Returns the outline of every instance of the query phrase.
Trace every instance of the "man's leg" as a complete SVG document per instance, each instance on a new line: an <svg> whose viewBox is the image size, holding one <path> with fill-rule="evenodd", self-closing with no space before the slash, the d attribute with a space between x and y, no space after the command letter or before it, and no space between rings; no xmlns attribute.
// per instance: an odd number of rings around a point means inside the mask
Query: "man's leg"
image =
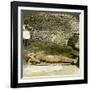
<svg viewBox="0 0 90 90"><path fill-rule="evenodd" d="M28 39L26 39L25 42L25 46L28 46Z"/></svg>
<svg viewBox="0 0 90 90"><path fill-rule="evenodd" d="M23 38L23 44L25 47L25 40Z"/></svg>

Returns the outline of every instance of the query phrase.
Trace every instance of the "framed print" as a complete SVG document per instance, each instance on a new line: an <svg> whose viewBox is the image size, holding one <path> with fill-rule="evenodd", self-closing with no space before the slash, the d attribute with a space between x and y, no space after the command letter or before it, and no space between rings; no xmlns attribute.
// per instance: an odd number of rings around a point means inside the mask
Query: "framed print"
<svg viewBox="0 0 90 90"><path fill-rule="evenodd" d="M23 2L18 2L15 1L11 2L11 86L12 88L23 87L46 86L55 85L59 85L76 84L87 83L87 6L77 5L54 4L43 3Z"/></svg>

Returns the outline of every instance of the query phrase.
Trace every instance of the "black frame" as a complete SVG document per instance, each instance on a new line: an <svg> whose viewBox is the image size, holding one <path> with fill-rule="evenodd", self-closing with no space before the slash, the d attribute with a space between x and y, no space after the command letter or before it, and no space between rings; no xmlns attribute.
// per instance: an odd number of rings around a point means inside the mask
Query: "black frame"
<svg viewBox="0 0 90 90"><path fill-rule="evenodd" d="M12 88L23 87L27 87L42 86L46 86L61 85L74 84L78 84L87 83L88 81L88 77L87 66L88 68L87 63L87 6L77 5L73 5L59 4L55 4L41 3L25 2L20 2L14 1L12 2L11 3L11 86ZM60 81L55 81L43 82L27 83L18 83L18 63L17 65L18 61L18 30L17 32L18 28L18 6L22 6L33 7L33 6L37 7L41 7L56 8L70 9L83 10L84 10L84 79L82 80L76 80Z"/></svg>

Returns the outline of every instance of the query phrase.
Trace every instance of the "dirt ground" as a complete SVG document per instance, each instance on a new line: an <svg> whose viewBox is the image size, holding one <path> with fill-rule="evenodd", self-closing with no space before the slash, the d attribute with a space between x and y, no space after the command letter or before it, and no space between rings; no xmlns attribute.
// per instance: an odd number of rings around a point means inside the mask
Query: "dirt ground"
<svg viewBox="0 0 90 90"><path fill-rule="evenodd" d="M26 65L23 65L23 77L32 77L45 76L76 76L80 75L80 71L78 67L75 65L67 64L59 63L55 63L57 64L43 65L28 65L30 64Z"/></svg>

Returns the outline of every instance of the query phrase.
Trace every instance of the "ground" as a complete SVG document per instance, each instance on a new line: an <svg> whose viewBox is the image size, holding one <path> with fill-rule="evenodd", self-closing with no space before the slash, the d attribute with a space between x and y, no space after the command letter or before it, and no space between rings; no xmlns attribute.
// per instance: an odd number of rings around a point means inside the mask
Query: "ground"
<svg viewBox="0 0 90 90"><path fill-rule="evenodd" d="M80 75L80 71L78 67L75 65L67 64L59 63L55 63L57 64L43 65L44 66L36 65L31 65L27 64L29 65L24 65L23 68L23 76L26 77L31 77L44 76L58 76L56 75L63 76L61 75L65 76L63 75L67 76L71 75L69 76L75 76Z"/></svg>
<svg viewBox="0 0 90 90"><path fill-rule="evenodd" d="M50 55L51 56L58 56L56 57L62 56L64 60L62 61L66 62L70 62L71 63L61 63L59 62L55 63L55 59L54 61L53 59L51 63L45 62L45 64L42 64L40 61L40 64L36 64L34 65L29 63L25 64L23 64L23 77L30 77L45 76L58 76L56 75L61 76L69 76L67 75L71 76L80 75L80 71L78 66L77 68L77 66L72 64L71 62L72 60L73 58L70 57L71 53L79 54L77 53L80 53L73 50L72 49L67 47L68 46L63 46L63 47L59 45L53 44L49 43L51 44L45 43L43 41L43 43L39 41L31 41L30 45L27 47L23 49L29 51L29 53L33 53L35 54L42 51L46 54L43 54L41 53L39 57L38 55L39 59L48 59L44 56L48 55L46 56ZM33 62L35 60L36 62L35 58L37 57L33 58ZM50 59L46 60L44 61L50 61ZM43 57L41 56L43 55Z"/></svg>

